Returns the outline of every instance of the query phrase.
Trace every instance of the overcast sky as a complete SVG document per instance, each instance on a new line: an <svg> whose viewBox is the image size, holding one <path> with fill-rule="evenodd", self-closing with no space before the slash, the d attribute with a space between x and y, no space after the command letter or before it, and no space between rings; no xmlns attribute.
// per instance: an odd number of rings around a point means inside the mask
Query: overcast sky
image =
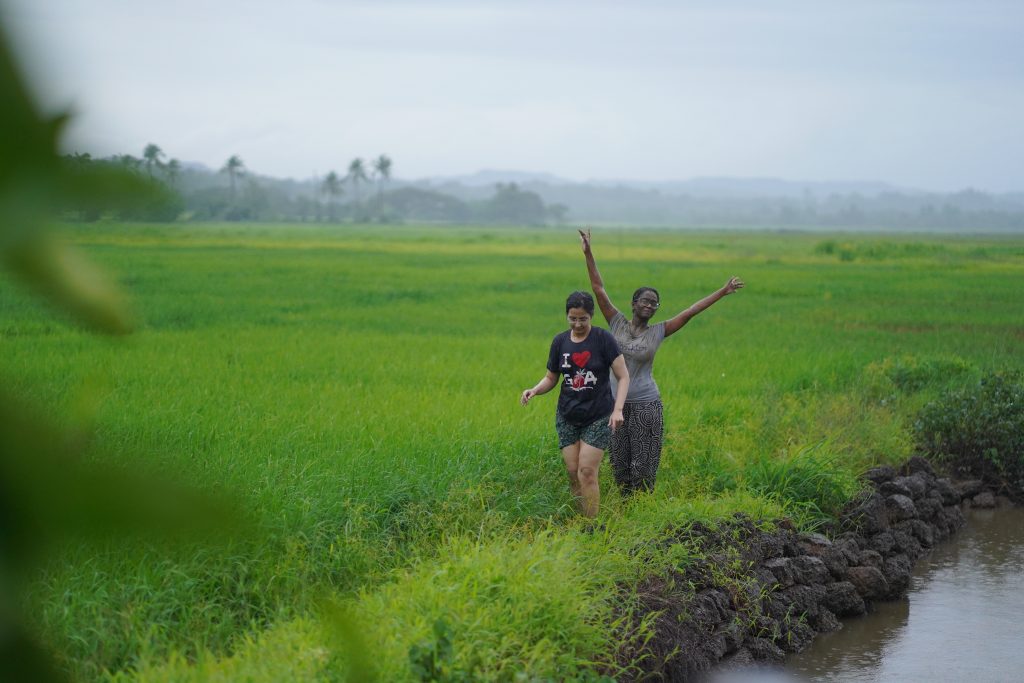
<svg viewBox="0 0 1024 683"><path fill-rule="evenodd" d="M217 167L235 153L256 173L303 178L345 168L352 158L390 155L398 178L470 173L483 168L544 171L572 179L680 180L700 176L775 177L793 180L879 180L928 190L1024 190L1024 2L983 0L715 1L543 2L528 0L419 2L298 0L0 0L6 28L46 108L71 107L75 117L66 140L68 150L138 154L152 141L173 157Z"/></svg>

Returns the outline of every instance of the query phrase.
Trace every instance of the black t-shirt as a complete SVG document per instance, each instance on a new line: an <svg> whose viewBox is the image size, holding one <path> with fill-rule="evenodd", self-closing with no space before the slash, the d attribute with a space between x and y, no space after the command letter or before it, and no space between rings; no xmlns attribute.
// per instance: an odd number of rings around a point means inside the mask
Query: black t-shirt
<svg viewBox="0 0 1024 683"><path fill-rule="evenodd" d="M586 339L578 343L571 340L571 329L554 337L550 348L547 369L562 378L557 411L567 422L578 426L584 426L610 414L614 407L614 400L610 386L610 367L621 352L613 336L605 329L592 327Z"/></svg>

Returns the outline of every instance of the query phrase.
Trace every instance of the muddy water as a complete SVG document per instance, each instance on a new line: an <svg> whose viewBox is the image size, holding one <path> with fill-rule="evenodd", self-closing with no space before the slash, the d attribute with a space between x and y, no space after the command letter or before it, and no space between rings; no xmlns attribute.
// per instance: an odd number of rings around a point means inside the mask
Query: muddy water
<svg viewBox="0 0 1024 683"><path fill-rule="evenodd" d="M835 633L818 636L808 649L787 659L786 666L797 680L833 683L943 681L976 683L1024 681L1024 509L1003 507L997 510L966 510L967 526L916 563L907 599L891 603L877 603L872 613L860 618L844 620L844 627Z"/></svg>

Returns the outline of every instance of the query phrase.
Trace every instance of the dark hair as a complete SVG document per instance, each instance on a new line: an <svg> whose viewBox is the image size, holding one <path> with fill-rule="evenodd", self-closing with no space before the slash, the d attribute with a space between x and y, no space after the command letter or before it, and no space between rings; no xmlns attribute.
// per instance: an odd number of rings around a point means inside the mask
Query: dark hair
<svg viewBox="0 0 1024 683"><path fill-rule="evenodd" d="M643 293L648 291L653 292L660 303L660 295L657 290L652 287L641 287L634 291L632 298L632 302L636 303L637 301Z"/></svg>
<svg viewBox="0 0 1024 683"><path fill-rule="evenodd" d="M591 294L583 291L575 291L569 295L566 301L566 313L573 308L583 308L588 314L592 316L594 312L594 300Z"/></svg>

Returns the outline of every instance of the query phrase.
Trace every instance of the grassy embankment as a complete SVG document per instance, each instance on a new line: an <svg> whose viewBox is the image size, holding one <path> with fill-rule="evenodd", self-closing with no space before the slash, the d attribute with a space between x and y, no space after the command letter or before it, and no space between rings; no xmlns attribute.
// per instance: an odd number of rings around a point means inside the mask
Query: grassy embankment
<svg viewBox="0 0 1024 683"><path fill-rule="evenodd" d="M140 316L140 330L119 343L78 332L10 286L0 289L2 373L21 392L65 424L94 434L88 457L170 471L203 489L233 495L258 522L259 539L194 551L164 550L136 542L70 548L39 578L31 597L40 622L71 669L88 678L134 667L142 680L292 679L338 675L361 665L324 630L316 605L327 594L346 600L372 667L385 681L467 670L476 678L509 678L515 672L559 679L607 666L618 643L645 635L608 622L636 578L685 560L688 548L653 549L652 542L674 525L743 511L761 519L787 513L809 527L856 491L855 475L872 464L902 460L911 450L907 417L938 388L1018 363L1024 346L1024 239L953 238L598 230L593 245L611 294L622 309L638 284L657 286L668 316L740 274L749 286L698 317L659 352L655 373L666 401L667 439L657 493L626 506L617 498L605 467L604 531L580 535L552 434L553 393L521 409L517 395L541 376L550 337L565 327L562 305L569 291L586 288L584 265L572 230L376 227L86 225L69 228L70 238L118 276Z"/></svg>

